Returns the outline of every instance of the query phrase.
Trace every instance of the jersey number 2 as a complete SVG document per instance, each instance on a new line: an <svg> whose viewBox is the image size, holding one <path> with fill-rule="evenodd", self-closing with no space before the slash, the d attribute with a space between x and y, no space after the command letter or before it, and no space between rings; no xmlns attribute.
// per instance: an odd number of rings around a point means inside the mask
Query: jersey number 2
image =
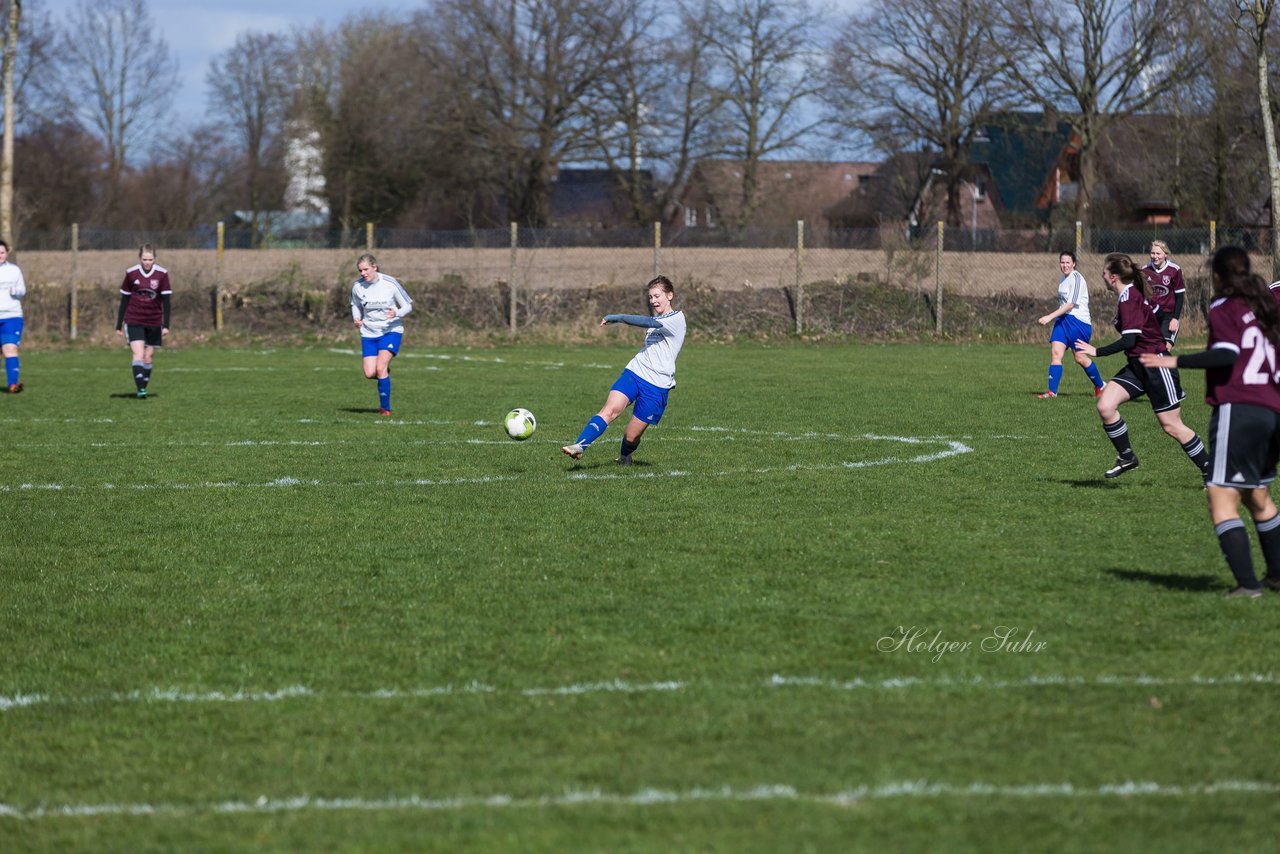
<svg viewBox="0 0 1280 854"><path fill-rule="evenodd" d="M1245 384L1254 385L1263 385L1280 381L1280 377L1276 370L1276 356L1274 347L1258 327L1246 328L1241 348L1252 349L1251 355L1242 375Z"/></svg>

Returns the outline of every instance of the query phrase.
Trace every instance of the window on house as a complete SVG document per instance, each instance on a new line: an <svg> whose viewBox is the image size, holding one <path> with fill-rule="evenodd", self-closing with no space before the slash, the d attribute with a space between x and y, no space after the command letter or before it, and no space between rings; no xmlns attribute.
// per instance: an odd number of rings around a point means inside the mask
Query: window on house
<svg viewBox="0 0 1280 854"><path fill-rule="evenodd" d="M979 180L975 186L975 195L976 199L981 200L986 198L986 186L985 181Z"/></svg>
<svg viewBox="0 0 1280 854"><path fill-rule="evenodd" d="M697 209L694 207L685 207L685 212L684 223L686 227L696 227L698 223Z"/></svg>

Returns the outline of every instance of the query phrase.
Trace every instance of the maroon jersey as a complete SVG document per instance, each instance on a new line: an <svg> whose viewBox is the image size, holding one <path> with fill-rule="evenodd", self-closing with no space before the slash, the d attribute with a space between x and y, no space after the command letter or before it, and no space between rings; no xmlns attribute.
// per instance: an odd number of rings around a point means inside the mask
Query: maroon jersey
<svg viewBox="0 0 1280 854"><path fill-rule="evenodd" d="M1180 266L1167 260L1165 265L1157 270L1149 261L1141 271L1148 284L1149 290L1152 295L1149 301L1163 313L1172 315L1176 301L1176 294L1185 292L1185 286Z"/></svg>
<svg viewBox="0 0 1280 854"><path fill-rule="evenodd" d="M1280 384L1278 380L1275 349L1256 322L1256 318L1245 300L1238 296L1215 299L1209 309L1209 349L1225 348L1239 355L1231 368L1214 368L1206 371L1206 402L1212 405L1235 403L1264 407L1280 412Z"/></svg>
<svg viewBox="0 0 1280 854"><path fill-rule="evenodd" d="M123 320L127 324L158 327L163 323L163 311L161 296L171 294L171 287L166 268L153 264L149 274L143 271L141 263L127 269L121 289L121 294L130 297Z"/></svg>
<svg viewBox="0 0 1280 854"><path fill-rule="evenodd" d="M1118 296L1117 312L1113 325L1122 336L1131 333L1137 334L1138 338L1134 346L1125 351L1127 356L1136 356L1146 354L1163 354L1167 352L1167 348L1154 306L1143 298L1141 291L1132 285L1128 285Z"/></svg>

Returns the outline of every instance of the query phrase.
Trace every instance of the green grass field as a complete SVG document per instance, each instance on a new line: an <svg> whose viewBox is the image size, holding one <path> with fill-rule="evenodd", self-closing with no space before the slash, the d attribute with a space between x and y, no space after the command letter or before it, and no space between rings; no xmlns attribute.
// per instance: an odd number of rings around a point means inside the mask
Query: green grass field
<svg viewBox="0 0 1280 854"><path fill-rule="evenodd" d="M150 400L133 400L126 349L25 353L23 394L0 398L0 496L5 534L0 545L0 850L229 850L1273 851L1280 831L1280 754L1270 728L1280 690L1275 658L1280 599L1222 600L1231 582L1208 522L1199 476L1142 402L1124 407L1142 467L1111 483L1100 477L1113 458L1082 373L1069 365L1061 398L1041 402L1046 347L688 345L664 423L649 431L631 469L616 467L618 424L577 465L559 453L596 409L640 338L619 333L609 346L427 351L410 340L394 368L394 418L382 418L352 350L176 350L158 355ZM536 412L540 430L524 444L505 439L499 420L514 405ZM1187 423L1205 431L1202 376L1187 372Z"/></svg>

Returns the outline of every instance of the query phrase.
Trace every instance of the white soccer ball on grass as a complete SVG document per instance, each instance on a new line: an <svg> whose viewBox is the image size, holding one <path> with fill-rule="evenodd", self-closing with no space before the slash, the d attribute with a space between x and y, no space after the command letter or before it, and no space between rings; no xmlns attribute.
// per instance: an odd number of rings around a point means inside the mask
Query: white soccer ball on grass
<svg viewBox="0 0 1280 854"><path fill-rule="evenodd" d="M512 410L505 416L504 425L509 438L519 441L525 440L531 437L536 430L536 419L532 412L523 408L517 408Z"/></svg>

